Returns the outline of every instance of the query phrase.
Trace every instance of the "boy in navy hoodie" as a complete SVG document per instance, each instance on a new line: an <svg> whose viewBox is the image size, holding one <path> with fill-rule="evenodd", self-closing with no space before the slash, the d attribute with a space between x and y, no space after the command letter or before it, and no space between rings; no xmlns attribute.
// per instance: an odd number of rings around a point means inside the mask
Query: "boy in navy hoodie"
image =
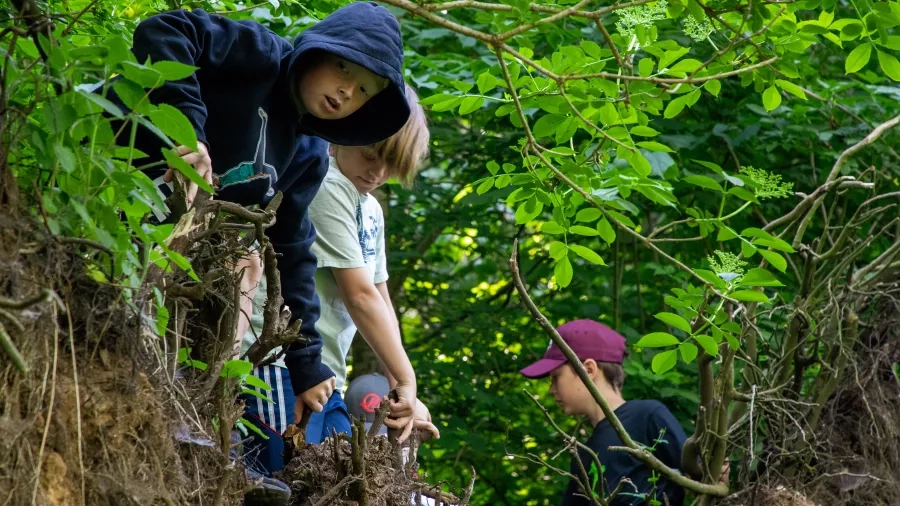
<svg viewBox="0 0 900 506"><path fill-rule="evenodd" d="M339 9L297 37L293 45L254 21L234 21L198 10L166 12L142 21L134 33L133 51L139 61L175 61L199 67L193 75L177 82L168 82L150 94L153 103L175 106L191 121L199 141L198 152L179 146L177 153L217 189L215 198L247 205L265 205L279 191L285 195L274 225L266 231L277 253L283 296L295 319L302 318L301 334L307 341L287 346L285 360L298 401L313 407L316 399L330 396L334 388L334 374L321 360L322 340L315 327L320 311L313 278L317 262L310 250L317 236L306 211L328 170L327 142L352 146L376 143L399 131L411 113L404 94L402 41L397 18L373 2L358 2ZM139 128L135 147L152 156L159 154L163 143L150 131ZM411 418L416 397L403 399L391 405L392 417ZM170 191L171 169L154 174L163 192ZM189 202L196 193L196 186L187 190Z"/></svg>

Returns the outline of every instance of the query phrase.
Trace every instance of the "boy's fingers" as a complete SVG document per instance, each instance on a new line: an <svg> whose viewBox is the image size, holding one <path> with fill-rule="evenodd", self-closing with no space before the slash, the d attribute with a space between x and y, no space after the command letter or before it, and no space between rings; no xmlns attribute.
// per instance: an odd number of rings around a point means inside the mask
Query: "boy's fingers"
<svg viewBox="0 0 900 506"><path fill-rule="evenodd" d="M414 425L414 419L410 418L403 420L399 420L400 423L403 424L403 431L398 439L398 443L402 444L407 440L412 432Z"/></svg>
<svg viewBox="0 0 900 506"><path fill-rule="evenodd" d="M196 152L189 152L189 153L182 155L181 158L183 161L190 165L199 164L197 163L203 161L205 157L201 154ZM200 171L200 167L197 167L198 172Z"/></svg>
<svg viewBox="0 0 900 506"><path fill-rule="evenodd" d="M163 180L168 183L172 182L174 175L174 169L170 168L164 173Z"/></svg>
<svg viewBox="0 0 900 506"><path fill-rule="evenodd" d="M195 151L183 145L179 145L175 150L175 153L179 156L185 155L185 154L194 152Z"/></svg>
<svg viewBox="0 0 900 506"><path fill-rule="evenodd" d="M431 433L436 439L440 439L440 434L439 430L436 426L429 422L421 419L416 419L415 421L414 428L418 430L425 430Z"/></svg>

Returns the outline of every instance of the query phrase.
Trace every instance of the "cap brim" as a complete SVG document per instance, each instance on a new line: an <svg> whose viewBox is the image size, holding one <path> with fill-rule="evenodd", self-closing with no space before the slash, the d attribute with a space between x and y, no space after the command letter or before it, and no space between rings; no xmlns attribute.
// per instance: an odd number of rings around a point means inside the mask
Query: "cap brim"
<svg viewBox="0 0 900 506"><path fill-rule="evenodd" d="M543 378L550 374L553 370L566 363L566 360L552 359L542 359L521 370L521 374L530 378Z"/></svg>

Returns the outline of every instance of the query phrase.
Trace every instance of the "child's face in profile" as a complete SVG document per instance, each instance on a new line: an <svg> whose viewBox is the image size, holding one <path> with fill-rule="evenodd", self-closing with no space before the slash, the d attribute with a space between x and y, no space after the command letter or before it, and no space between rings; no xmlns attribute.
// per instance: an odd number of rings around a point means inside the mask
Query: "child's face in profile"
<svg viewBox="0 0 900 506"><path fill-rule="evenodd" d="M371 146L347 147L343 146L339 147L332 146L331 151L341 172L349 179L361 194L369 193L383 184L388 178L388 163L380 157Z"/></svg>
<svg viewBox="0 0 900 506"><path fill-rule="evenodd" d="M367 101L386 88L387 80L361 66L326 52L320 60L300 76L297 91L305 110L320 119L333 120L345 118L360 109Z"/></svg>

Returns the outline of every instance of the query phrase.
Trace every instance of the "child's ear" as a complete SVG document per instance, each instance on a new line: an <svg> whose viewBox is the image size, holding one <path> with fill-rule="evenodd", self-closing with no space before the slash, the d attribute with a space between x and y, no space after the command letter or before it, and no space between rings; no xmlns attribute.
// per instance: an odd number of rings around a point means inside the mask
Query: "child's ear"
<svg viewBox="0 0 900 506"><path fill-rule="evenodd" d="M599 372L599 368L596 362L592 359L588 359L583 362L585 368L589 375L592 379L596 380L597 376Z"/></svg>

